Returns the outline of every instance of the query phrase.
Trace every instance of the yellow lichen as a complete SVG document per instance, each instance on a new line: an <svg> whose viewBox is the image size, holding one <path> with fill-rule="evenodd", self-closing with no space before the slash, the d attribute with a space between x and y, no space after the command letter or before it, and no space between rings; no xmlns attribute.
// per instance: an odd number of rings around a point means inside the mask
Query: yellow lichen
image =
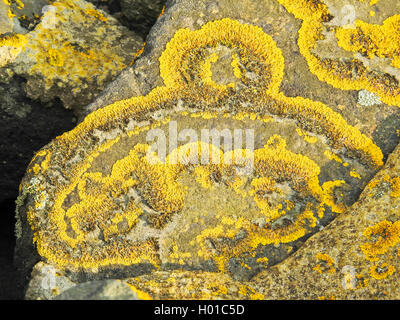
<svg viewBox="0 0 400 320"><path fill-rule="evenodd" d="M271 115L298 120L300 126L306 118L319 125L317 133L327 136L330 144L336 149L343 147L356 152L364 162L377 166L384 164L381 150L355 127L349 125L342 116L324 104L300 97L292 98L286 97L279 90L283 75L284 58L272 38L264 33L261 28L228 19L208 23L196 31L185 29L178 30L160 57L160 69L165 85L155 88L147 95L119 101L90 114L75 129L60 136L53 143L52 151L36 155L46 156L38 170L44 174L62 153L62 160L68 163L68 183L56 184L53 201L48 206L47 221L51 234L43 228L33 210L28 210L28 220L34 231L34 238L40 255L60 266L72 266L78 268L92 268L116 264L127 265L138 263L149 263L157 268L160 263L156 240L152 238L135 242L124 238L135 226L144 213L154 227L160 229L185 207L186 187L181 180L185 175L193 173L195 183L205 190L213 189L219 183L218 178L226 178L225 185L241 196L252 201L264 220L265 226L258 225L243 216L229 219L222 214L214 226L201 228L191 243L199 249L197 255L204 259L212 259L220 271L226 271L229 260L250 254L254 257L259 246L293 242L310 233L324 215L326 208L338 213L344 211L343 207L335 203L333 193L344 181L327 181L321 186L319 182L320 166L305 155L294 153L287 148L285 139L277 135L271 136L264 147L255 150L237 149L225 152L219 148L199 141L179 146L169 153L164 164L154 152L149 152L149 145L137 143L131 147L129 152L114 160L109 172L96 172L94 162L103 154L110 151L128 138L133 139L168 122L169 118L139 126L135 125L118 134L116 138L85 146L81 160L74 160L83 141L91 141L95 132L135 120L160 109L168 111L169 105L180 99L210 104L235 93L235 86L217 84L212 78L211 65L218 62L218 54L211 49L223 44L232 50L233 81L247 81L245 73L239 71L255 59L263 76L250 91L260 102L273 101L273 109L254 112L240 110L236 113L211 111L193 112L186 111L180 115L189 119L217 120L229 118L236 121L271 121ZM233 246L221 244L216 252L206 246L207 239L234 238L244 230L248 235ZM243 167L254 161L254 172L248 184L234 172L234 168ZM178 247L171 252L170 258L183 265L190 253ZM291 192L308 199L302 208L297 208L291 200ZM60 68L61 60L56 53L51 53L54 68ZM205 150L211 157L211 163L198 162ZM268 202L265 198L270 192L277 201ZM68 66L68 59L64 59L62 68ZM251 268L246 261L242 261L244 267ZM199 219L199 226L205 222Z"/></svg>
<svg viewBox="0 0 400 320"><path fill-rule="evenodd" d="M143 46L139 49L137 51L134 56L132 62L131 60L130 66L132 66L137 59L141 56L144 51L146 44L146 42L144 42Z"/></svg>
<svg viewBox="0 0 400 320"><path fill-rule="evenodd" d="M400 241L400 221L393 222L395 223L385 220L384 220L372 226L368 227L364 230L363 234L366 238L372 242L365 243L360 246L361 250L364 254L367 260L372 261L377 261L379 260L378 256L383 255L388 252L389 248L396 246Z"/></svg>
<svg viewBox="0 0 400 320"><path fill-rule="evenodd" d="M299 31L298 43L301 53L307 61L310 71L316 75L320 80L326 82L334 87L343 90L360 90L365 89L379 96L382 101L388 104L400 106L400 88L397 86L390 85L384 77L378 77L373 73L359 61L354 59L348 62L357 65L358 73L355 79L352 73L353 67L342 64L340 62L329 59L322 60L316 56L313 52L316 46L317 41L324 39L323 32L324 27L323 23L328 21L329 13L328 7L320 1L314 0L307 1L287 0L278 0L285 8L297 18L304 20ZM337 35L340 46L349 51L364 52L374 55L391 58L393 66L399 67L398 46L398 36L399 34L397 22L400 16L396 15L387 19L382 26L372 25L359 21L356 22L358 28L352 29L337 27Z"/></svg>
<svg viewBox="0 0 400 320"><path fill-rule="evenodd" d="M349 175L355 178L360 179L361 179L361 175L354 170L351 170L349 174L351 174Z"/></svg>
<svg viewBox="0 0 400 320"><path fill-rule="evenodd" d="M390 197L396 198L400 197L400 177L395 177L390 180L392 190L390 194L392 196Z"/></svg>
<svg viewBox="0 0 400 320"><path fill-rule="evenodd" d="M102 41L103 35L106 28L107 18L90 4L83 7L70 0L64 1L56 1L51 4L55 9L46 11L41 18L42 22L38 24L34 30L24 35L30 49L29 56L34 62L28 71L30 75L39 74L44 77L46 88L50 88L58 81L69 83L73 82L79 84L85 78L96 78L99 85L103 84L109 74L115 74L126 66L125 58L115 53L114 49L108 46L106 42ZM76 38L73 34L63 26L71 21L78 21L84 25L95 25L98 31L97 39L99 44L93 45Z"/></svg>
<svg viewBox="0 0 400 320"><path fill-rule="evenodd" d="M176 299L180 300L193 299L199 300L222 299L241 299L260 300L265 299L265 296L250 286L234 280L229 276L208 272L191 272L183 270L168 272L154 272L151 276L145 275L126 280L126 283L131 286L135 292L139 291L144 293L144 297L150 297L154 299Z"/></svg>
<svg viewBox="0 0 400 320"><path fill-rule="evenodd" d="M94 17L104 22L108 20L102 13L95 9L91 8L87 9L85 11L86 14Z"/></svg>
<svg viewBox="0 0 400 320"><path fill-rule="evenodd" d="M336 272L336 269L332 266L334 265L334 261L329 255L321 253L319 253L316 255L316 259L320 261L317 265L313 267L313 270L316 271L321 274L325 272L330 273L332 273L331 274Z"/></svg>
<svg viewBox="0 0 400 320"><path fill-rule="evenodd" d="M400 21L400 15L394 15L383 22L382 26L371 24L358 20L355 21L355 29L347 29L341 28L337 30L336 35L339 46L348 51L359 52L366 55L371 59L375 56L382 58L388 58L392 59L392 66L396 68L400 68L400 49L399 45L400 39L400 30L398 26Z"/></svg>
<svg viewBox="0 0 400 320"><path fill-rule="evenodd" d="M268 92L278 92L283 76L283 70L284 64L283 57L280 51L276 46L274 40L269 35L265 34L261 28L246 24L242 24L237 21L228 18L205 24L200 30L194 31L187 29L181 29L177 31L171 41L167 44L166 49L160 58L160 74L167 86L173 88L180 88L185 86L185 81L178 72L171 72L171 70L184 70L186 53L206 46L215 46L223 42L226 46L239 47L246 51L251 50L266 66L270 71L271 77Z"/></svg>
<svg viewBox="0 0 400 320"><path fill-rule="evenodd" d="M127 283L133 292L137 295L139 299L144 300L153 300L151 296L147 293L143 291L138 289L133 285L129 282L127 282Z"/></svg>
<svg viewBox="0 0 400 320"><path fill-rule="evenodd" d="M0 35L0 46L6 46L18 48L22 48L26 45L27 41L27 40L25 35L18 34L14 34L12 35Z"/></svg>
<svg viewBox="0 0 400 320"><path fill-rule="evenodd" d="M370 267L370 276L374 278L374 279L381 280L387 278L387 277L392 275L395 271L395 267L393 265L389 265L386 263L381 264L383 265L375 265Z"/></svg>

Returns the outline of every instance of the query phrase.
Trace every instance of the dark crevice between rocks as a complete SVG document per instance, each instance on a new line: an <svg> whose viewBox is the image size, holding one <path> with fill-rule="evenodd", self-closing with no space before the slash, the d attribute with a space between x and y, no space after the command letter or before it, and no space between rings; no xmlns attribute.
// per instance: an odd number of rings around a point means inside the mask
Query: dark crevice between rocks
<svg viewBox="0 0 400 320"><path fill-rule="evenodd" d="M18 273L13 264L13 255L15 244L15 238L14 231L15 219L14 215L15 205L14 199L6 199L0 203L0 255L0 299L6 299L10 300L21 299L23 294L23 289L18 284Z"/></svg>
<svg viewBox="0 0 400 320"><path fill-rule="evenodd" d="M373 138L376 143L381 149L384 156L385 163L389 155L393 152L396 147L400 142L400 129L396 129L400 127L400 110L399 110L382 121L378 127L375 130L372 135Z"/></svg>
<svg viewBox="0 0 400 320"><path fill-rule="evenodd" d="M77 124L73 112L65 109L60 101L56 100L46 104L47 107L40 103L26 97L23 88L25 80L19 77L14 77L6 83L0 83L0 135L2 139L0 146L0 204L1 208L0 221L0 299L22 299L22 290L18 285L21 281L13 264L13 258L15 243L14 229L15 225L15 201L18 195L18 188L28 165L35 153L57 136L72 129Z"/></svg>
<svg viewBox="0 0 400 320"><path fill-rule="evenodd" d="M107 1L95 0L87 0L92 3L98 8L112 15L123 25L140 36L145 40L150 30L160 15L167 0L111 0Z"/></svg>

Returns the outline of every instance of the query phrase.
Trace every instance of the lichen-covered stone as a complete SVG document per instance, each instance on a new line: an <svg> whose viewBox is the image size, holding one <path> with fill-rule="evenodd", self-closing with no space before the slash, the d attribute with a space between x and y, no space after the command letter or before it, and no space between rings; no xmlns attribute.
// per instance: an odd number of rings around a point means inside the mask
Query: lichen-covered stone
<svg viewBox="0 0 400 320"><path fill-rule="evenodd" d="M385 168L374 177L363 192L358 202L345 214L341 215L319 233L310 238L299 251L282 263L258 275L251 281L252 285L268 298L277 299L399 299L400 295L399 287L400 279L399 273L400 217L399 177L400 173L400 146L390 157Z"/></svg>
<svg viewBox="0 0 400 320"><path fill-rule="evenodd" d="M161 271L154 272L150 274L123 280L142 300L163 299L167 299L182 300L186 299L203 300L221 299L234 300L242 300L246 299L257 300L261 300L266 298L258 292L247 282L233 280L229 275L209 272L193 272L182 270L167 272Z"/></svg>
<svg viewBox="0 0 400 320"><path fill-rule="evenodd" d="M77 285L74 283L53 266L42 262L38 262L35 266L32 271L29 282L28 287L25 294L25 299L30 300L48 300L53 298L59 295L70 288L74 287Z"/></svg>
<svg viewBox="0 0 400 320"><path fill-rule="evenodd" d="M34 243L41 258L63 270L76 282L112 276L118 278L135 277L126 281L137 290L156 298L200 298L201 283L211 288L219 273L223 274L217 290L224 297L263 298L301 298L304 287L311 293L307 298L323 297L310 280L317 275L325 278L337 275L338 248L344 236L338 231L328 232L337 222L350 217L351 208L377 171L381 169L399 139L396 120L399 110L392 92L379 92L381 77L361 87L377 94L384 104L365 106L357 105L357 93L335 86L338 69L327 67L314 53L316 38L308 39L304 31L312 25L330 19L329 8L319 1L267 1L258 2L204 1L195 5L190 1L177 1L167 9L152 31L143 54L135 62L133 71L125 72L119 80L88 111L115 102L89 114L76 128L51 142L35 156L21 185L22 200L18 210L19 226L19 249ZM397 247L397 219L387 219L363 226L365 240L351 243L369 257L363 265L374 279L393 276L397 267L391 260L369 266L368 260L387 253L383 247ZM254 152L243 146L229 148L218 141L204 142L199 139L202 129L254 130ZM304 266L314 272L307 285L299 286L296 277L279 279L273 276L288 263L295 276L299 255L305 259ZM156 155L149 142L148 133L166 133L168 152ZM391 198L396 199L398 192L398 178L390 175L384 179ZM175 145L171 136L188 128L197 139L187 142L184 133ZM391 237L380 241L377 249L367 242L383 231ZM321 237L320 245L330 251L307 249L316 237ZM197 161L206 149L216 163ZM366 285L364 268L362 274L356 274L357 282ZM352 275L351 264L345 264L341 268ZM337 246L323 243L327 238L336 240ZM395 297L394 283L390 282L387 287ZM244 284L246 290L235 289L238 283ZM394 199L388 212L397 208ZM343 77L349 71L343 67ZM364 295L372 296L373 289ZM119 86L118 92L109 92ZM195 281L186 283L191 276Z"/></svg>
<svg viewBox="0 0 400 320"><path fill-rule="evenodd" d="M122 282L118 280L101 280L99 281L93 281L81 284L74 287L70 289L65 291L59 295L54 298L54 300L140 300L139 295L132 290L127 284Z"/></svg>
<svg viewBox="0 0 400 320"><path fill-rule="evenodd" d="M163 12L163 10L166 0L87 0L92 3L98 8L108 12L112 15L123 25L134 31L144 39L145 39L149 31L157 19Z"/></svg>
<svg viewBox="0 0 400 320"><path fill-rule="evenodd" d="M400 214L400 146L390 157L384 169L373 178L362 194L359 201L345 214L341 215L321 231L313 236L293 255L281 263L262 272L250 281L235 281L230 276L214 273L181 270L166 272L157 271L150 274L124 280L136 292L144 299L299 299L343 300L348 299L399 299L400 293L398 287L399 282Z"/></svg>
<svg viewBox="0 0 400 320"><path fill-rule="evenodd" d="M11 12L9 21L25 27L21 33L13 29L13 33L0 34L0 49L2 53L0 60L1 73L11 72L27 79L25 90L28 97L46 102L60 99L66 108L74 108L78 115L81 107L92 101L119 72L131 63L135 53L142 45L141 38L120 25L116 19L102 11L98 10L90 3L83 1L60 0L53 2L42 1L32 5L28 1L25 7L23 0L20 5L12 5L7 9ZM41 8L40 15L36 12Z"/></svg>

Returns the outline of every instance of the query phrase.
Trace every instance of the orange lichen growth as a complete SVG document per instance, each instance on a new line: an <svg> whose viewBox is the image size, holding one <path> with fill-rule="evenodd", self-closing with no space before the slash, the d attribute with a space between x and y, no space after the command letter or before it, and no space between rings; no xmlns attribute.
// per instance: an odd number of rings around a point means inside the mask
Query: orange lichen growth
<svg viewBox="0 0 400 320"><path fill-rule="evenodd" d="M159 18L164 15L165 9L165 5L163 5L163 6L158 18Z"/></svg>
<svg viewBox="0 0 400 320"><path fill-rule="evenodd" d="M396 269L395 268L393 265L389 265L386 263L381 264L383 265L375 265L370 267L370 276L374 278L374 279L381 280L386 278L394 273Z"/></svg>
<svg viewBox="0 0 400 320"><path fill-rule="evenodd" d="M388 104L400 106L400 88L395 84L389 82L383 77L379 77L373 73L358 60L354 59L344 63L330 59L326 59L322 60L313 52L318 41L324 39L323 31L324 27L323 23L329 21L329 11L326 5L319 0L300 1L292 0L278 0L285 8L297 18L303 20L299 33L298 43L300 51L307 61L310 71L316 75L320 80L326 82L336 88L343 90L360 90L365 89L379 96L382 101ZM361 53L364 52L371 56L375 55L393 59L393 66L399 66L398 49L398 16L393 16L385 21L384 26L376 26L367 24L363 22L357 22L357 29L348 29L337 27L337 34L339 41L339 45L348 50ZM353 76L352 71L356 66L358 70L357 77Z"/></svg>
<svg viewBox="0 0 400 320"><path fill-rule="evenodd" d="M137 59L141 56L144 51L146 44L146 42L144 42L143 46L139 49L138 50L135 54L133 59L130 64L131 67Z"/></svg>
<svg viewBox="0 0 400 320"><path fill-rule="evenodd" d="M336 272L336 269L332 266L334 265L334 261L329 255L321 253L318 253L315 258L321 262L317 264L317 265L313 267L313 270L321 274L326 272L331 274Z"/></svg>
<svg viewBox="0 0 400 320"><path fill-rule="evenodd" d="M377 256L383 255L388 252L389 249L397 245L400 241L400 221L392 222L384 220L370 227L369 227L364 230L363 234L368 240L373 241L365 243L360 246L361 250L364 254L367 260L372 261L378 261L379 257Z"/></svg>
<svg viewBox="0 0 400 320"><path fill-rule="evenodd" d="M167 123L174 113L177 101L181 99L210 110L196 111L189 109L178 114L186 119L243 121L264 124L271 120L271 116L294 119L305 136L306 130L327 137L329 150L347 150L369 165L377 167L383 164L383 153L370 139L345 121L343 117L322 103L299 97L293 98L285 97L279 90L283 74L284 58L272 38L264 33L261 28L227 19L208 23L198 30L179 29L160 57L160 69L165 85L157 87L147 95L119 101L91 113L73 130L57 138L46 152L40 152L30 166L35 176L45 175L52 166L62 169L66 176L55 180L50 202L45 199L37 199L38 207L28 210L28 220L34 231L34 239L40 255L61 267L90 268L113 265L151 264L156 268L161 264L157 234L185 209L187 189L197 187L203 192L219 188L242 197L262 220L258 225L250 217L221 214L211 226L202 226L203 219L198 219L198 228L192 239L198 258L205 260L212 259L220 271L226 271L230 259L242 259L241 264L246 270L252 267L245 260L248 256L257 260L257 248L268 245L276 245L293 242L314 231L327 210L336 213L344 212L344 207L334 202L334 189L346 182L342 180L327 181L321 186L319 180L320 166L307 156L289 150L284 138L272 134L264 146L253 151L245 149L223 150L213 145L198 141L178 146L169 153L164 164L139 137ZM236 91L238 83L254 97L254 110L241 109L221 111L219 103L230 97L244 98ZM228 63L232 69L231 83L220 83L213 78L213 64L218 64L220 46L226 46L231 58ZM156 230L151 237L136 242L130 238L142 219ZM193 253L174 245L167 259L181 265L185 264ZM64 67L69 63L58 56L59 48L47 54L55 68ZM251 175L245 179L235 170L246 168L250 164L254 165ZM247 68L257 73L258 78L252 82L246 78ZM169 115L155 121L151 116L157 110ZM207 163L199 161L206 149L212 160ZM208 241L222 239L215 249L210 249ZM102 160L113 162L102 169L96 168ZM189 186L182 182L188 175L192 179ZM47 218L45 222L40 218L45 209ZM307 200L300 204L294 203L298 198ZM237 237L245 231L246 237Z"/></svg>
<svg viewBox="0 0 400 320"><path fill-rule="evenodd" d="M327 297L325 296L320 296L319 295L318 300L336 300L336 297L334 296Z"/></svg>

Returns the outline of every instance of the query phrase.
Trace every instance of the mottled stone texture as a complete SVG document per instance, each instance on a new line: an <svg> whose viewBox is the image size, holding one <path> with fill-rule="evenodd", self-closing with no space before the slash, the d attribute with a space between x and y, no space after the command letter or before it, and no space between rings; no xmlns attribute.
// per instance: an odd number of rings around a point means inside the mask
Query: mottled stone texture
<svg viewBox="0 0 400 320"><path fill-rule="evenodd" d="M28 2L22 7L13 2L6 10L9 14L1 20L5 26L8 21L9 26L2 36L11 38L9 42L0 43L0 82L8 82L14 76L23 77L26 81L24 88L27 97L46 103L59 99L66 108L75 110L75 114L80 114L81 108L92 101L105 87L112 80L126 67L132 62L135 52L142 46L143 42L140 37L120 24L115 18L85 1L76 1L62 0L51 3L47 1L40 1Z"/></svg>
<svg viewBox="0 0 400 320"><path fill-rule="evenodd" d="M199 1L180 0L167 2L165 11L151 30L143 53L84 112L87 116L77 128L48 144L33 160L22 183L18 209L18 256L26 271L37 261L45 260L74 282L111 278L123 279L140 298L321 299L399 299L400 188L399 147L393 152L399 141L400 114L396 63L397 52L360 46L354 49L346 42L346 31L359 24L342 9L346 4L353 6L356 19L379 24L399 12L398 1L372 4L355 1L300 1L300 6L289 0L239 1ZM244 164L224 167L196 165L184 157L180 166L149 165L143 156L147 151L146 133L152 128L166 130L174 120L180 129L189 127L197 132L205 128L251 129L255 130L256 171L247 176L242 173ZM359 32L375 44L382 40L375 38L376 27L369 25ZM383 29L397 40L396 29ZM221 147L216 153L225 156L230 151ZM334 37L344 33L341 43ZM185 151L186 143L176 145Z"/></svg>

